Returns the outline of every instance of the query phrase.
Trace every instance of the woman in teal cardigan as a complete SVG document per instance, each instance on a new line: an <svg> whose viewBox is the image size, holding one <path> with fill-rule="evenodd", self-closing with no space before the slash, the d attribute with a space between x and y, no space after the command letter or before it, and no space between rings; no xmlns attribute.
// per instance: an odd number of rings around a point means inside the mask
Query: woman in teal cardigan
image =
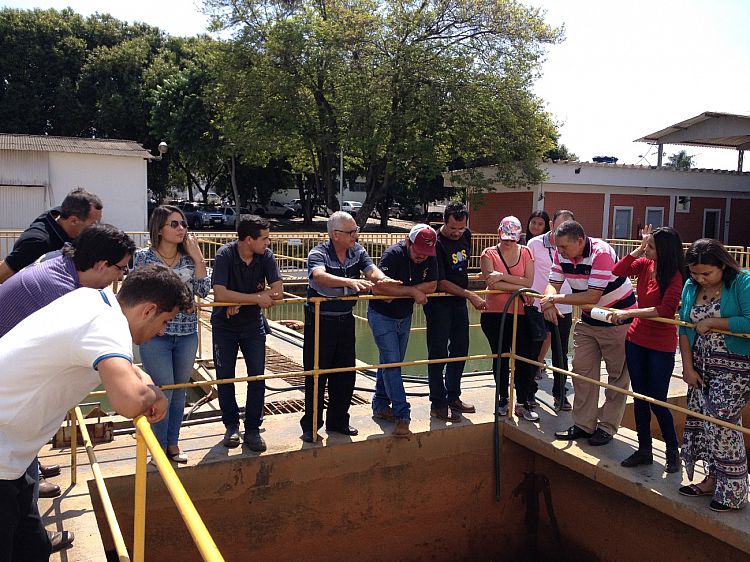
<svg viewBox="0 0 750 562"><path fill-rule="evenodd" d="M702 239L694 242L686 254L686 263L691 275L682 292L681 320L695 324L695 329L680 327L679 344L683 366L683 378L688 385L688 406L691 410L736 424L741 424L741 412L750 399L750 339L720 334L712 330L718 329L750 334L750 277L718 240ZM727 511L744 507L748 494L747 460L743 437L740 432L687 416L683 439L682 455L689 480L693 479L695 463L703 460L706 466L706 476L702 482L681 487L680 493L687 496L711 495L710 508L715 511Z"/></svg>

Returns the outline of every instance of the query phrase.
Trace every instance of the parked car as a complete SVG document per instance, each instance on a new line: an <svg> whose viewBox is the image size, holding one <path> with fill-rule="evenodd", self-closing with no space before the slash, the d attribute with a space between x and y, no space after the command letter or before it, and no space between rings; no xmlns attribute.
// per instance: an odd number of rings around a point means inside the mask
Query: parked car
<svg viewBox="0 0 750 562"><path fill-rule="evenodd" d="M344 201L341 207L341 210L346 212L350 214L354 217L359 209L362 207L362 203L355 201Z"/></svg>
<svg viewBox="0 0 750 562"><path fill-rule="evenodd" d="M223 215L223 225L227 228L234 229L236 226L235 207L223 207L221 211ZM241 207L240 210L240 214L254 214L249 208Z"/></svg>
<svg viewBox="0 0 750 562"><path fill-rule="evenodd" d="M288 204L294 211L297 216L301 216L303 213L302 204L300 199L292 199Z"/></svg>
<svg viewBox="0 0 750 562"><path fill-rule="evenodd" d="M284 204L271 200L268 204L263 206L262 211L256 209L256 214L268 217L280 217L288 219L295 215L295 209L290 205Z"/></svg>
<svg viewBox="0 0 750 562"><path fill-rule="evenodd" d="M428 212L425 216L423 222L424 223L436 229L441 227L444 223L444 218L443 213L439 212Z"/></svg>
<svg viewBox="0 0 750 562"><path fill-rule="evenodd" d="M216 207L187 202L178 205L185 215L190 228L196 230L211 227L221 227L224 223L224 214Z"/></svg>

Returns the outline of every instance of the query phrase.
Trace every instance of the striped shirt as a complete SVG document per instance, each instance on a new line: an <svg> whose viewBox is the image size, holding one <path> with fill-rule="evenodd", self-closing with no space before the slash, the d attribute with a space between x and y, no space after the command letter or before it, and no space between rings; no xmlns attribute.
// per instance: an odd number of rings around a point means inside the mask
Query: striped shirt
<svg viewBox="0 0 750 562"><path fill-rule="evenodd" d="M328 240L313 248L308 255L308 298L315 297L342 297L356 295L356 291L347 287L323 287L316 282L313 276L314 270L321 269L331 275L342 277L358 279L375 267L371 259L364 248L357 242L352 249L347 250L344 264L339 260L332 241ZM328 301L321 303L321 315L328 316L339 316L350 313L357 301Z"/></svg>
<svg viewBox="0 0 750 562"><path fill-rule="evenodd" d="M631 282L627 276L619 277L614 275L612 271L617 260L617 256L611 246L601 239L588 237L581 256L570 260L561 256L558 251L554 251L553 262L549 276L550 283L560 285L567 279L573 294L585 292L591 288L602 292L601 297L595 306L618 309L630 309L636 307L636 301ZM592 319L589 311L584 310L580 319L585 323L596 326L613 326L610 324Z"/></svg>

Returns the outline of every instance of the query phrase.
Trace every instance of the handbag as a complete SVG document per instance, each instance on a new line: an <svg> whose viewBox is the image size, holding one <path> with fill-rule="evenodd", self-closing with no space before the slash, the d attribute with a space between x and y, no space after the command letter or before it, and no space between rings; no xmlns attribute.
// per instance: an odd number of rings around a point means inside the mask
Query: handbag
<svg viewBox="0 0 750 562"><path fill-rule="evenodd" d="M532 304L527 304L525 295L521 294L528 332L530 340L536 342L540 342L545 340L547 334L545 321L543 313ZM510 270L502 255L499 247L497 247L498 254L509 275L513 275ZM522 251L525 249L530 252L528 248L522 247Z"/></svg>

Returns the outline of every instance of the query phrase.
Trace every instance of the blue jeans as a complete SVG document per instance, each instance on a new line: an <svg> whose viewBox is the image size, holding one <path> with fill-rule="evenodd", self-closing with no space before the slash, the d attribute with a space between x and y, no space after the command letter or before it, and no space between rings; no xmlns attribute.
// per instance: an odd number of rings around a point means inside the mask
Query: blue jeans
<svg viewBox="0 0 750 562"><path fill-rule="evenodd" d="M446 297L432 300L424 307L427 323L426 339L429 359L440 359L467 356L469 348L469 320L466 300ZM461 392L460 387L465 361L428 364L429 398L433 409L444 407L460 398Z"/></svg>
<svg viewBox="0 0 750 562"><path fill-rule="evenodd" d="M242 351L246 364L247 376L263 375L265 368L265 346L266 334L263 322L255 326L245 327L241 332L213 327L213 346L217 380L236 378L235 371L238 349ZM263 418L265 380L247 382L247 397L245 409L245 430L256 431L260 428ZM219 405L222 412L222 420L225 426L239 428L240 416L235 394L234 384L223 384L218 386Z"/></svg>
<svg viewBox="0 0 750 562"><path fill-rule="evenodd" d="M625 345L625 353L628 370L633 391L662 401L666 401L671 376L673 372L675 357L675 352L666 352L649 349L626 340ZM677 451L678 444L671 411L661 406L653 405L641 400L636 399L634 403L634 414L639 444L639 451L650 452L652 448L651 425L651 410L656 417L668 451Z"/></svg>
<svg viewBox="0 0 750 562"><path fill-rule="evenodd" d="M394 319L379 313L369 307L368 312L368 320L376 343L379 349L379 362L383 363L402 362L405 356L410 333L412 316L401 319ZM377 369L376 389L372 404L374 414L380 412L391 406L396 420L410 420L410 406L406 399L406 395L401 374L401 367L386 368Z"/></svg>
<svg viewBox="0 0 750 562"><path fill-rule="evenodd" d="M156 336L140 345L140 353L144 369L157 385L183 384L189 382L193 369L198 343L198 332L187 335L172 335ZM153 430L161 446L165 449L169 446L174 446L178 444L181 425L184 415L186 388L163 391L169 403L167 414L164 419L153 425Z"/></svg>

